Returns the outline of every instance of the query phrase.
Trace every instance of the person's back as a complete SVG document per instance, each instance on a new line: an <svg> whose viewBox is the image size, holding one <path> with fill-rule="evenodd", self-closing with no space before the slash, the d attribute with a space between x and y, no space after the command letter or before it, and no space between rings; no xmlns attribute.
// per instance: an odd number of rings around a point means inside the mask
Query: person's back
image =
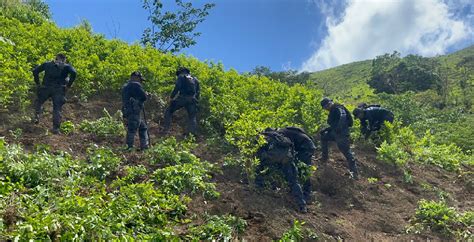
<svg viewBox="0 0 474 242"><path fill-rule="evenodd" d="M179 94L185 96L189 96L199 98L199 81L194 77L188 74L189 75L182 75L178 77L178 88Z"/></svg>
<svg viewBox="0 0 474 242"><path fill-rule="evenodd" d="M380 107L369 107L364 110L365 116L366 119L371 123L388 121L391 122L393 122L394 116L392 112L384 108Z"/></svg>
<svg viewBox="0 0 474 242"><path fill-rule="evenodd" d="M145 120L141 116L141 111L142 113L144 103L147 99L147 94L144 90L141 83L144 79L140 72L135 71L131 73L130 79L122 88L122 107L123 117L126 122L127 130L126 143L129 150L133 148L135 134L138 132L140 140L140 149L143 150L148 148L149 144L148 128Z"/></svg>
<svg viewBox="0 0 474 242"><path fill-rule="evenodd" d="M329 124L331 129L335 132L339 133L341 132L345 132L349 131L349 129L353 124L353 120L351 115L349 111L343 105L336 103L330 108L327 123Z"/></svg>
<svg viewBox="0 0 474 242"><path fill-rule="evenodd" d="M163 130L166 133L168 133L170 129L172 118L173 113L178 110L184 107L187 111L188 115L188 129L186 133L191 133L195 135L197 134L197 120L196 118L198 110L198 103L200 96L200 90L199 81L194 77L190 74L190 70L181 66L176 72L177 78L174 88L170 96L170 102L164 113Z"/></svg>
<svg viewBox="0 0 474 242"><path fill-rule="evenodd" d="M147 99L145 91L144 91L142 86L140 82L134 81L128 81L122 88L122 101L123 107L122 111L125 117L130 113L135 111L139 111L143 108L143 104L146 100Z"/></svg>
<svg viewBox="0 0 474 242"><path fill-rule="evenodd" d="M276 164L292 162L294 149L294 145L291 140L275 130L268 130L262 133L267 143L259 149L257 153L257 157L261 160L270 163L276 163Z"/></svg>
<svg viewBox="0 0 474 242"><path fill-rule="evenodd" d="M295 150L297 151L304 150L314 150L316 149L314 143L307 133L302 129L297 127L293 127L289 127L282 128L277 130L287 137L293 142Z"/></svg>

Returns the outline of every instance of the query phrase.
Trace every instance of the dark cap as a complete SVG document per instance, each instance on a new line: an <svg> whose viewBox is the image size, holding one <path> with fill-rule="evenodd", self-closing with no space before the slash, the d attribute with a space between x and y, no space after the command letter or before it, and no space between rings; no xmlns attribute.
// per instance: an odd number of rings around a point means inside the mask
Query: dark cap
<svg viewBox="0 0 474 242"><path fill-rule="evenodd" d="M142 72L136 71L135 71L131 73L131 77L135 76L140 78L141 80L145 80L145 79L141 73Z"/></svg>
<svg viewBox="0 0 474 242"><path fill-rule="evenodd" d="M332 102L332 100L330 98L326 97L324 97L320 103L322 107L326 107L328 104Z"/></svg>
<svg viewBox="0 0 474 242"><path fill-rule="evenodd" d="M181 74L181 73L190 74L190 70L188 68L184 67L179 67L176 72L176 74L177 76Z"/></svg>

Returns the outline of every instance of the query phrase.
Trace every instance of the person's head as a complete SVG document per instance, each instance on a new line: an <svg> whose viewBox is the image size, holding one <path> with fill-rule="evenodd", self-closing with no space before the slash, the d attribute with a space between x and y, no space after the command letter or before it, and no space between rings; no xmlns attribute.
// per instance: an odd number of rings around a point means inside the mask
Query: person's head
<svg viewBox="0 0 474 242"><path fill-rule="evenodd" d="M321 101L321 103L320 103L323 109L327 110L331 110L330 109L334 103L333 102L330 98L326 97L324 97Z"/></svg>
<svg viewBox="0 0 474 242"><path fill-rule="evenodd" d="M364 118L364 110L361 108L355 108L353 111L354 118L355 117L360 119Z"/></svg>
<svg viewBox="0 0 474 242"><path fill-rule="evenodd" d="M131 73L130 80L135 81L141 82L145 80L142 74L138 71L135 71Z"/></svg>
<svg viewBox="0 0 474 242"><path fill-rule="evenodd" d="M190 74L190 70L188 68L184 67L179 67L176 72L176 76L185 75L186 75Z"/></svg>
<svg viewBox="0 0 474 242"><path fill-rule="evenodd" d="M55 58L54 62L57 64L64 64L66 61L66 55L62 53L58 53Z"/></svg>

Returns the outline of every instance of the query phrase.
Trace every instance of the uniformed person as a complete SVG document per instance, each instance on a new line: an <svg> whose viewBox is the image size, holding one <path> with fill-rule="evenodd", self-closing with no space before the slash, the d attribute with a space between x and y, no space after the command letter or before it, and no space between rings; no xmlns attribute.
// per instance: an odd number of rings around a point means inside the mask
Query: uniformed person
<svg viewBox="0 0 474 242"><path fill-rule="evenodd" d="M35 110L34 123L38 124L42 113L42 107L45 101L51 98L53 103L53 125L52 132L58 135L61 122L61 110L66 101L65 95L67 90L72 86L77 74L74 68L70 65L66 63L66 55L59 53L53 61L46 62L35 68L33 71L34 80L37 87L37 98L35 102ZM43 83L40 83L39 74L44 71Z"/></svg>
<svg viewBox="0 0 474 242"><path fill-rule="evenodd" d="M329 111L327 123L331 126L321 132L321 141L322 155L321 160L324 164L328 159L329 146L328 145L329 141L335 141L339 149L343 154L347 160L351 174L354 179L358 179L357 161L353 153L350 148L350 128L353 124L353 120L350 112L343 105L335 103L329 98L325 97L321 102L321 106L325 109Z"/></svg>
<svg viewBox="0 0 474 242"><path fill-rule="evenodd" d="M134 144L134 138L138 130L139 137L140 141L140 150L148 149L149 145L148 128L144 119L143 119L141 114L143 110L144 103L147 99L147 93L143 90L142 82L144 79L141 73L137 71L131 73L130 80L123 86L122 91L122 109L123 115L127 128L126 142L128 149L132 149Z"/></svg>
<svg viewBox="0 0 474 242"><path fill-rule="evenodd" d="M196 117L198 110L198 103L200 96L200 87L199 82L196 78L191 75L189 69L184 67L180 67L176 72L177 78L174 89L170 96L170 103L165 111L164 118L164 126L163 128L164 132L168 132L170 128L173 113L178 110L184 107L188 114L188 124L187 133L191 133L195 135L197 131L197 121Z"/></svg>

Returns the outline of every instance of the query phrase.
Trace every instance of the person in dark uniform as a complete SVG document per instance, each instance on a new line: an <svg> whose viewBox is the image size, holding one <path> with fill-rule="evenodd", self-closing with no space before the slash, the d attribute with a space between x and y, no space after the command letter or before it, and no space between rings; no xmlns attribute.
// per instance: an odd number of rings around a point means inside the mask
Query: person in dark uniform
<svg viewBox="0 0 474 242"><path fill-rule="evenodd" d="M309 135L302 129L298 127L290 127L283 128L276 130L292 141L295 153L295 158L299 161L303 162L307 165L312 165L312 157L316 149L316 147L313 141ZM307 179L303 185L303 192L304 198L307 204L312 202L311 199L311 194L312 188L311 184L310 179Z"/></svg>
<svg viewBox="0 0 474 242"><path fill-rule="evenodd" d="M287 127L279 130L268 128L262 133L268 143L259 149L257 153L257 158L259 158L260 162L256 169L256 177L255 182L258 187L263 187L264 181L263 171L268 167L272 169L277 169L282 171L290 187L291 192L295 198L301 212L306 214L307 210L306 205L311 202L311 184L309 179L304 183L303 190L299 183L298 176L297 162L299 160L309 165L311 164L311 157L314 152L315 148L314 144L307 134L301 129L293 127Z"/></svg>
<svg viewBox="0 0 474 242"><path fill-rule="evenodd" d="M140 150L147 149L149 145L148 128L144 120L141 116L143 109L144 102L147 100L147 94L144 90L142 86L142 82L144 79L141 73L136 71L131 74L130 80L123 86L122 91L122 110L124 119L126 123L127 127L126 143L129 149L133 149L134 139L138 129L140 144Z"/></svg>
<svg viewBox="0 0 474 242"><path fill-rule="evenodd" d="M359 118L361 125L361 133L365 135L366 140L370 135L372 131L376 131L380 130L385 121L392 123L394 120L394 115L391 111L386 109L379 106L369 106L365 108L359 107L353 110L354 117Z"/></svg>
<svg viewBox="0 0 474 242"><path fill-rule="evenodd" d="M324 164L328 159L329 146L328 145L329 141L335 141L339 149L343 154L347 160L351 174L354 179L358 179L358 172L356 164L357 163L353 153L350 148L350 128L353 124L353 120L351 114L343 105L335 103L329 98L325 97L321 102L321 106L325 109L329 111L327 123L331 126L321 132L321 140L322 156L321 160Z"/></svg>
<svg viewBox="0 0 474 242"><path fill-rule="evenodd" d="M64 54L58 53L54 61L46 62L35 68L33 71L34 80L37 87L37 98L35 102L35 110L34 123L38 124L42 113L42 105L51 97L53 104L53 125L52 132L58 135L61 122L61 114L62 106L65 104L66 100L65 96L67 89L71 87L75 79L77 74L74 68L70 65L66 63L66 57ZM40 82L39 74L44 71L44 75L42 85Z"/></svg>
<svg viewBox="0 0 474 242"><path fill-rule="evenodd" d="M174 89L171 94L170 99L170 104L165 111L164 118L164 132L168 132L170 128L173 113L178 110L184 107L187 111L188 115L188 129L187 133L191 133L195 135L197 131L197 122L196 117L198 110L198 103L200 96L200 88L199 81L194 77L190 75L190 70L184 67L180 67L176 72L177 78Z"/></svg>

